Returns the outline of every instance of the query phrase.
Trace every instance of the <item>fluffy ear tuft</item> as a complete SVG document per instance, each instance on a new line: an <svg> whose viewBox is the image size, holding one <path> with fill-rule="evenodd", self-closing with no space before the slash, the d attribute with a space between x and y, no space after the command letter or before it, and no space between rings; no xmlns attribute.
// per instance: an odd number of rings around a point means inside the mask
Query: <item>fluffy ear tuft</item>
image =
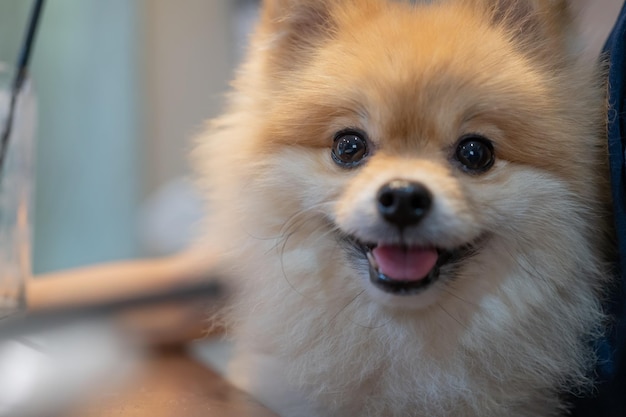
<svg viewBox="0 0 626 417"><path fill-rule="evenodd" d="M540 29L560 32L568 29L571 22L570 12L567 0L492 0L493 16L495 20L515 29L523 31L542 30Z"/></svg>
<svg viewBox="0 0 626 417"><path fill-rule="evenodd" d="M351 12L363 12L380 3L380 0L264 0L262 5L261 20L258 33L263 41L263 46L276 70L287 70L293 68L302 63L313 48L334 36L339 21Z"/></svg>
<svg viewBox="0 0 626 417"><path fill-rule="evenodd" d="M511 37L536 53L540 50L544 50L548 55L557 51L567 51L567 45L571 35L574 24L568 0L467 0L469 4L479 8L490 15L493 24L501 27L509 33Z"/></svg>
<svg viewBox="0 0 626 417"><path fill-rule="evenodd" d="M332 35L336 24L332 16L333 9L339 1L335 0L264 0L263 4L259 31L264 43L263 47L276 64L283 69L288 69L296 65L307 51L314 47L324 40Z"/></svg>

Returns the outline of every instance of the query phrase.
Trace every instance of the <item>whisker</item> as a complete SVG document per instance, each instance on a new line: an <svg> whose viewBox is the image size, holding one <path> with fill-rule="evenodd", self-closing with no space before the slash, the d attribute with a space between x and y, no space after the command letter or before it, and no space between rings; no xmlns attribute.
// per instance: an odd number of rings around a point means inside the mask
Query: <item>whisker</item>
<svg viewBox="0 0 626 417"><path fill-rule="evenodd" d="M315 214L321 214L325 215L325 209L333 202L323 202L294 213L283 223L278 236L274 237L276 243L268 252L276 249L279 253L281 270L283 277L293 291L306 299L311 297L299 290L289 279L285 262L285 255L290 239L307 223L316 219ZM340 309L330 318L326 326L320 330L319 338L324 330L334 323L341 314L358 300L365 291L364 288L353 297ZM323 232L314 234L316 239L307 243L312 244L323 239L340 229L331 222L327 222L326 228ZM356 322L349 318L350 322L360 327L373 330L383 327L389 323L391 319L377 326L370 326ZM335 244L340 246L340 241L336 239Z"/></svg>
<svg viewBox="0 0 626 417"><path fill-rule="evenodd" d="M272 238L277 240L276 244L270 250L274 250L278 248L282 239L290 237L292 233L312 219L312 217L303 217L306 216L311 216L315 214L325 214L323 208L327 205L331 205L331 202L322 202L302 210L296 212L289 217L282 225L278 235Z"/></svg>
<svg viewBox="0 0 626 417"><path fill-rule="evenodd" d="M259 236L254 234L247 230L245 230L246 235L251 238L256 240L263 241L281 239L285 234L287 229L291 228L293 224L300 216L315 213L323 213L324 206L328 205L332 205L332 202L321 202L305 209L298 211L294 213L284 222L279 231L276 235L270 236Z"/></svg>
<svg viewBox="0 0 626 417"><path fill-rule="evenodd" d="M455 317L450 313L439 303L437 303L437 306L448 316L466 330L468 330L470 329L457 318Z"/></svg>
<svg viewBox="0 0 626 417"><path fill-rule="evenodd" d="M339 315L343 312L352 304L363 294L365 290L361 290L361 291L357 293L354 297L339 310L331 317L326 327L327 327L335 321Z"/></svg>
<svg viewBox="0 0 626 417"><path fill-rule="evenodd" d="M509 256L511 260L513 260L520 269L530 276L543 282L547 284L550 284L549 280L539 272L537 268L529 264L525 266L505 245L503 245L506 252Z"/></svg>
<svg viewBox="0 0 626 417"><path fill-rule="evenodd" d="M298 218L298 216L311 214L312 213L325 213L322 209L328 206L332 205L332 202L322 202L298 211L292 214L284 223L281 229L281 233L285 231L293 220Z"/></svg>
<svg viewBox="0 0 626 417"><path fill-rule="evenodd" d="M362 328L370 330L374 330L382 328L389 324L389 323L393 321L393 318L390 317L388 320L377 326L366 325L359 323L356 322L352 320L350 320L351 322L352 323Z"/></svg>
<svg viewBox="0 0 626 417"><path fill-rule="evenodd" d="M309 297L297 289L289 279L286 272L284 256L289 240L298 230L300 228L308 222L314 219L312 215L325 212L321 209L332 203L328 202L323 202L299 211L295 213L287 219L281 228L280 235L277 239L276 244L267 251L278 250L280 259L281 271L284 279L295 292L305 298ZM334 231L333 227L317 238L319 239Z"/></svg>
<svg viewBox="0 0 626 417"><path fill-rule="evenodd" d="M289 279L286 272L285 268L284 259L284 251L287 244L288 240L291 236L293 233L289 235L288 235L286 239L284 239L282 247L280 253L280 261L281 269L283 277L288 284L291 288L291 289L304 298L309 298L305 294L298 290Z"/></svg>
<svg viewBox="0 0 626 417"><path fill-rule="evenodd" d="M466 299L460 296L454 292L450 290L444 286L440 288L449 295L471 306L476 308L480 308L480 306L474 302Z"/></svg>

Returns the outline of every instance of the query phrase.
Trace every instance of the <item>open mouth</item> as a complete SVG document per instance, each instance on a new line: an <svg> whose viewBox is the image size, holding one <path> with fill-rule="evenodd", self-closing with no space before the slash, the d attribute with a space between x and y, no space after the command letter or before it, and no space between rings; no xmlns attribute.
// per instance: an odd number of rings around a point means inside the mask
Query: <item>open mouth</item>
<svg viewBox="0 0 626 417"><path fill-rule="evenodd" d="M460 261L472 255L476 250L476 243L467 244L452 250L438 248L406 245L376 244L367 244L353 240L353 242L365 256L369 263L369 277L373 285L385 292L396 295L412 295L424 291L440 278L440 272L443 267L451 268Z"/></svg>

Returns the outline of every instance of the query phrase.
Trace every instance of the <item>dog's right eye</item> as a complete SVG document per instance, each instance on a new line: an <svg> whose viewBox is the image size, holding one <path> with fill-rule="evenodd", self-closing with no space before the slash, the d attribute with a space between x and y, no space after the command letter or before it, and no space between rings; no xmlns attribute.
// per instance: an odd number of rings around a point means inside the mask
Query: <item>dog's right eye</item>
<svg viewBox="0 0 626 417"><path fill-rule="evenodd" d="M365 134L361 132L352 130L346 130L336 133L332 149L332 157L335 163L345 168L353 168L361 163L369 153L368 144Z"/></svg>

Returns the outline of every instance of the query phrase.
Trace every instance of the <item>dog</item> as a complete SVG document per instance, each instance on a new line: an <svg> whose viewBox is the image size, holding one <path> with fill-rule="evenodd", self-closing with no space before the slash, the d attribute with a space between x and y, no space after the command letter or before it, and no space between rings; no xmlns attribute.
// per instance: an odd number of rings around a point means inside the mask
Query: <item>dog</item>
<svg viewBox="0 0 626 417"><path fill-rule="evenodd" d="M610 247L609 194L605 142L605 89L598 65L579 59L572 14L566 0L437 0L416 2L375 0L265 0L246 60L236 78L226 111L199 137L193 158L209 209L203 245L216 254L234 292L224 318L236 348L227 377L284 417L377 416L453 417L558 416L568 413L567 394L587 392L593 385L594 343L606 322L601 303L609 277L605 264Z"/></svg>

